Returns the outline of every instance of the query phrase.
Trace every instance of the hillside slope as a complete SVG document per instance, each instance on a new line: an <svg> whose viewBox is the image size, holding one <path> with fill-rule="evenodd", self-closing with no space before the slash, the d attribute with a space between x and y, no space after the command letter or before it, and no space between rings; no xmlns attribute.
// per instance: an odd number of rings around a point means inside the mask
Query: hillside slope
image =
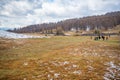
<svg viewBox="0 0 120 80"><path fill-rule="evenodd" d="M50 23L36 24L27 26L22 28L16 29L13 30L13 32L23 33L30 32L28 33L33 32L41 32L45 33L43 32L49 33L53 33L51 32L58 29L59 28L63 28L61 29L65 31L69 31L73 29L80 31L78 30L89 30L87 29L91 30L98 29L107 30L112 28L115 27L115 26L120 24L120 11L116 11L118 12L113 12L107 13L103 15L90 16L86 17L80 18L69 19L55 23Z"/></svg>

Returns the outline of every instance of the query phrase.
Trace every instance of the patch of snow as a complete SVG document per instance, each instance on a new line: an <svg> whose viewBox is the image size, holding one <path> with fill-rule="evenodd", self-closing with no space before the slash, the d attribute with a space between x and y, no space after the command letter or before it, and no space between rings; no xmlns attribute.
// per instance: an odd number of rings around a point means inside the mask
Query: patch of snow
<svg viewBox="0 0 120 80"><path fill-rule="evenodd" d="M81 71L79 70L77 71L72 72L75 74L76 74L80 75L81 73Z"/></svg>
<svg viewBox="0 0 120 80"><path fill-rule="evenodd" d="M47 77L50 78L50 74L48 74Z"/></svg>
<svg viewBox="0 0 120 80"><path fill-rule="evenodd" d="M70 62L67 61L63 62L64 65L69 64L69 63Z"/></svg>
<svg viewBox="0 0 120 80"><path fill-rule="evenodd" d="M116 68L116 64L115 66L114 62L110 61L112 62L109 62L110 67L112 68Z"/></svg>
<svg viewBox="0 0 120 80"><path fill-rule="evenodd" d="M59 73L55 73L54 76L56 78L58 78L60 74Z"/></svg>
<svg viewBox="0 0 120 80"><path fill-rule="evenodd" d="M108 66L107 71L104 75L104 79L107 80L115 79L116 80L118 77L120 80L119 76L120 78L119 74L120 76L120 66L116 65L115 65L113 61L111 61L107 63L106 64L104 64Z"/></svg>
<svg viewBox="0 0 120 80"><path fill-rule="evenodd" d="M0 37L7 38L19 39L24 38L51 38L47 36L35 36L22 34L14 33L2 30L0 30Z"/></svg>
<svg viewBox="0 0 120 80"><path fill-rule="evenodd" d="M24 62L24 64L23 65L27 66L28 64L28 62Z"/></svg>
<svg viewBox="0 0 120 80"><path fill-rule="evenodd" d="M104 76L104 78L103 76L104 80L110 80L110 79Z"/></svg>
<svg viewBox="0 0 120 80"><path fill-rule="evenodd" d="M104 79L107 80L114 79L114 75L115 76L112 72L112 74L108 72L106 72L104 76Z"/></svg>
<svg viewBox="0 0 120 80"><path fill-rule="evenodd" d="M92 71L93 70L95 69L91 66L88 66L88 70Z"/></svg>
<svg viewBox="0 0 120 80"><path fill-rule="evenodd" d="M74 64L73 65L72 64L73 68L77 68L78 66Z"/></svg>
<svg viewBox="0 0 120 80"><path fill-rule="evenodd" d="M63 68L66 70L71 70L72 67L70 66L68 67Z"/></svg>
<svg viewBox="0 0 120 80"><path fill-rule="evenodd" d="M66 65L70 63L69 61L65 61L63 62L58 62L60 66L62 66Z"/></svg>

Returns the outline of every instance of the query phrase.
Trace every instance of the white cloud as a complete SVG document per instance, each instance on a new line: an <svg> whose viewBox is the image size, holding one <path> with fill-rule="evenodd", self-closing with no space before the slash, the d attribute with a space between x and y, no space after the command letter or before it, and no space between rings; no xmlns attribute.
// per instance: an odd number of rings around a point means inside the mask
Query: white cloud
<svg viewBox="0 0 120 80"><path fill-rule="evenodd" d="M3 8L2 12L1 10L1 15L10 16L10 17L13 16L17 16L19 14L24 13L33 8L32 7L30 4L29 5L27 1L14 1L16 0L9 2L9 3L4 5Z"/></svg>
<svg viewBox="0 0 120 80"><path fill-rule="evenodd" d="M89 7L89 9L91 9L91 10L102 10L109 7L111 8L113 5L117 5L120 4L120 1L119 0L100 0L98 1L98 0L88 0L88 7ZM109 6L109 5L111 5ZM112 6L110 7L110 6Z"/></svg>
<svg viewBox="0 0 120 80"><path fill-rule="evenodd" d="M113 11L120 10L120 8L118 6L120 5L120 1L118 0L85 0L8 0L4 5L0 3L0 14L1 20L3 25L0 25L0 27L4 26L11 27L15 27L24 26L32 24L36 24L46 22L53 22L65 19L79 17L91 15L95 14L96 15L104 13L109 11ZM15 26L10 26L12 25L17 25ZM9 22L6 22L7 21Z"/></svg>

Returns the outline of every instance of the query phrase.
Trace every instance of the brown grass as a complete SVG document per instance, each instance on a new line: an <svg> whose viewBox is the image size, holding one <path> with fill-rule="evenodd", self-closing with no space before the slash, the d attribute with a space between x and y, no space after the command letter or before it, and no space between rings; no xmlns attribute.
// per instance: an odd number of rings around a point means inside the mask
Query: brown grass
<svg viewBox="0 0 120 80"><path fill-rule="evenodd" d="M53 37L49 39L32 39L18 40L10 41L10 43L5 43L10 40L8 40L4 42L1 42L0 48L1 47L5 45L9 45L9 48L3 49L0 50L0 79L3 80L51 80L49 79L58 80L104 80L104 77L111 79L120 79L120 76L117 74L120 74L120 70L119 72L120 66L120 48L119 41L118 37L112 37L107 41L96 41L92 40L91 41L89 37L80 37L78 36L74 37L68 36L70 37L64 37L60 36L62 37ZM104 75L107 73L113 75L114 77ZM117 66L112 68L113 64L115 66ZM114 74L111 73L112 70Z"/></svg>

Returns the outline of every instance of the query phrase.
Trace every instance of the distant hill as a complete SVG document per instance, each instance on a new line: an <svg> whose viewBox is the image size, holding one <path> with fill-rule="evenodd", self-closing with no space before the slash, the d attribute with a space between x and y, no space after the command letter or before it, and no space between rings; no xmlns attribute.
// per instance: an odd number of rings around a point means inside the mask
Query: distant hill
<svg viewBox="0 0 120 80"><path fill-rule="evenodd" d="M105 30L110 29L115 27L115 26L120 24L120 11L115 11L117 12L110 12L103 15L87 16L88 17L77 18L64 20L56 23L47 23L39 24L29 25L25 27L17 29L11 30L11 31L19 33L30 33L35 32L48 33L52 33L58 29L60 28L64 31L69 31L74 29L78 31L81 30L89 30L87 29L92 30L96 29Z"/></svg>

